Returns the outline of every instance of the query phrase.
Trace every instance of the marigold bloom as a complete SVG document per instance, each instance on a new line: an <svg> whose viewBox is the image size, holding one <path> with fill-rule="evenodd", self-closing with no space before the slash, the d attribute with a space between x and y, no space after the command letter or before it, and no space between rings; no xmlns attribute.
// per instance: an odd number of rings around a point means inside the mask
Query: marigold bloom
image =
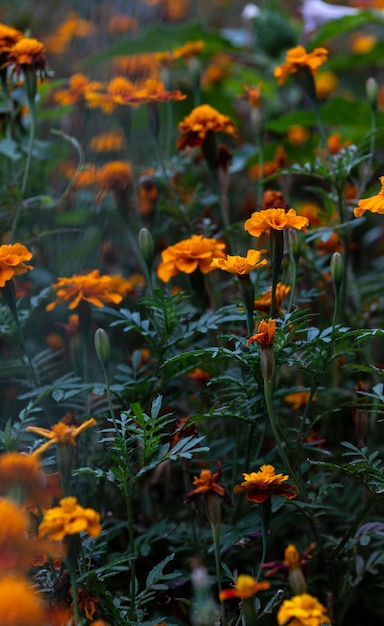
<svg viewBox="0 0 384 626"><path fill-rule="evenodd" d="M49 509L45 511L43 519L39 527L39 536L41 537L48 534L50 539L54 541L62 541L66 535L70 535L77 534L84 531L92 537L98 536L101 531L100 518L100 514L93 509L89 508L84 508L78 504L76 497L68 497L60 499L60 506Z"/></svg>
<svg viewBox="0 0 384 626"><path fill-rule="evenodd" d="M254 309L262 312L268 314L270 310L271 305L272 293L272 286L266 291L261 296L254 300ZM291 286L278 282L276 286L275 299L275 311L279 310L284 300L291 290Z"/></svg>
<svg viewBox="0 0 384 626"><path fill-rule="evenodd" d="M104 86L92 87L91 84L84 94L86 102L88 108L100 108L104 114L110 114L118 107L116 106L126 104L122 97L128 97L134 92L134 86L132 82L121 76L117 76L109 82L106 92L101 91Z"/></svg>
<svg viewBox="0 0 384 626"><path fill-rule="evenodd" d="M261 101L261 95L262 83L257 86L251 86L245 85L244 90L245 94L241 96L240 95L241 99L246 101L250 107L254 109L260 107Z"/></svg>
<svg viewBox="0 0 384 626"><path fill-rule="evenodd" d="M172 51L172 55L174 59L185 59L187 60L192 57L197 56L201 53L205 46L204 41L200 40L187 42L182 46L177 48Z"/></svg>
<svg viewBox="0 0 384 626"><path fill-rule="evenodd" d="M217 472L213 473L209 470L201 470L199 477L195 476L193 480L194 489L186 495L184 502L189 503L206 494L215 494L225 500L228 504L232 505L232 500L230 494L225 488L218 484L221 477L221 471L222 467L221 462L217 462Z"/></svg>
<svg viewBox="0 0 384 626"><path fill-rule="evenodd" d="M191 373L187 374L187 377L193 379L197 381L203 386L205 386L209 381L211 377L211 375L206 371L201 368L197 367Z"/></svg>
<svg viewBox="0 0 384 626"><path fill-rule="evenodd" d="M29 581L21 576L2 576L0 579L0 604L2 612L2 619L1 617L2 626L41 626L45 621L45 613L44 606L35 593Z"/></svg>
<svg viewBox="0 0 384 626"><path fill-rule="evenodd" d="M255 164L251 166L248 172L250 178L254 180L258 180L261 176L266 177L270 176L277 172L280 169L288 165L288 161L286 153L282 145L278 145L273 159L274 160L266 161L264 162L261 170L259 164Z"/></svg>
<svg viewBox="0 0 384 626"><path fill-rule="evenodd" d="M284 626L288 623L292 626L320 626L323 624L330 624L331 622L326 612L326 608L319 602L317 598L309 594L305 593L284 601L280 607L277 616L279 626Z"/></svg>
<svg viewBox="0 0 384 626"><path fill-rule="evenodd" d="M134 18L130 16L122 14L117 14L110 17L108 23L108 32L111 34L119 34L127 32L136 32L139 26L138 21Z"/></svg>
<svg viewBox="0 0 384 626"><path fill-rule="evenodd" d="M288 76L297 72L301 69L305 68L309 69L312 74L315 74L323 63L327 61L328 51L324 48L316 48L308 54L303 46L299 45L287 51L286 56L286 63L274 68L274 75L278 80L279 85L283 84Z"/></svg>
<svg viewBox="0 0 384 626"><path fill-rule="evenodd" d="M251 597L261 590L266 590L270 588L270 583L266 581L262 582L257 582L252 576L246 575L239 575L236 581L235 586L231 589L222 590L219 595L220 601L223 601L234 598L238 598L243 600Z"/></svg>
<svg viewBox="0 0 384 626"><path fill-rule="evenodd" d="M47 484L46 476L42 470L39 460L30 455L14 452L5 453L0 456L0 494L11 496L16 493L23 501L31 500L36 503L46 502L47 498L46 484Z"/></svg>
<svg viewBox="0 0 384 626"><path fill-rule="evenodd" d="M45 42L50 53L61 54L67 50L71 40L75 37L79 37L86 38L93 34L95 30L95 28L91 21L80 18L76 12L70 12L64 22L60 24L52 36L48 37Z"/></svg>
<svg viewBox="0 0 384 626"><path fill-rule="evenodd" d="M310 391L298 391L293 393L285 395L283 399L291 405L292 410L297 410L304 406L308 403L311 393ZM315 400L314 396L311 400Z"/></svg>
<svg viewBox="0 0 384 626"><path fill-rule="evenodd" d="M263 198L263 202L261 208L263 210L270 209L283 208L287 212L290 208L288 204L285 200L283 194L277 190L268 189L264 191Z"/></svg>
<svg viewBox="0 0 384 626"><path fill-rule="evenodd" d="M112 192L118 202L123 199L129 191L132 185L132 170L130 162L118 161L112 161L105 164L96 174L96 183L98 187L98 192L96 196L96 201L99 202L105 197L107 193Z"/></svg>
<svg viewBox="0 0 384 626"><path fill-rule="evenodd" d="M227 116L220 113L215 109L209 105L201 105L197 107L179 123L179 129L182 134L177 141L177 146L179 150L183 150L188 146L194 147L202 144L206 136L209 131L219 132L233 136L237 135L236 125Z"/></svg>
<svg viewBox="0 0 384 626"><path fill-rule="evenodd" d="M235 494L239 494L245 492L247 493L247 499L254 502L260 503L264 502L273 495L286 497L288 499L292 499L296 497L297 493L297 487L290 484L283 484L289 477L288 475L276 474L274 466L267 464L263 464L258 472L243 473L244 480L241 484L235 485L234 490Z"/></svg>
<svg viewBox="0 0 384 626"><path fill-rule="evenodd" d="M75 426L67 423L63 420L52 426L52 430L33 426L28 426L26 430L34 433L49 440L33 452L33 456L37 456L40 455L52 446L56 444L60 445L75 446L76 444L76 438L84 431L91 427L97 425L96 419L92 418L82 423L80 426Z"/></svg>
<svg viewBox="0 0 384 626"><path fill-rule="evenodd" d="M295 124L290 126L287 133L287 137L289 142L294 146L299 146L308 141L310 134L309 129L299 124Z"/></svg>
<svg viewBox="0 0 384 626"><path fill-rule="evenodd" d="M107 132L101 133L93 137L90 145L92 150L97 153L104 152L118 151L124 148L125 142L124 135L121 130L117 129Z"/></svg>
<svg viewBox="0 0 384 626"><path fill-rule="evenodd" d="M225 243L220 242L212 238L205 238L201 235L194 235L189 239L181 241L165 249L161 254L162 260L158 268L158 276L163 282L167 282L174 276L181 272L190 274L199 268L203 275L212 271L211 263L214 258L224 258Z"/></svg>
<svg viewBox="0 0 384 626"><path fill-rule="evenodd" d="M23 244L16 243L14 244L5 244L0 246L0 288L5 286L6 282L12 279L14 275L19 275L24 273L33 268L33 266L25 264L34 256Z"/></svg>
<svg viewBox="0 0 384 626"><path fill-rule="evenodd" d="M122 96L123 103L134 105L147 104L157 102L166 102L171 100L176 101L184 100L187 96L178 90L172 91L167 91L162 81L157 78L147 78L142 84L138 84L132 94Z"/></svg>
<svg viewBox="0 0 384 626"><path fill-rule="evenodd" d="M371 51L376 45L378 41L377 36L370 34L365 34L357 33L352 36L350 42L352 51L356 54L360 55L364 55Z"/></svg>
<svg viewBox="0 0 384 626"><path fill-rule="evenodd" d="M14 71L18 77L20 71L30 67L38 75L44 77L47 63L44 44L38 40L33 38L22 38L15 43L9 52L7 65L15 65Z"/></svg>
<svg viewBox="0 0 384 626"><path fill-rule="evenodd" d="M251 336L248 340L246 345L256 342L260 345L261 349L271 349L273 346L274 337L276 328L276 320L271 318L267 320L269 321L261 320L258 327L258 332Z"/></svg>
<svg viewBox="0 0 384 626"><path fill-rule="evenodd" d="M107 275L100 275L98 269L83 275L73 275L70 277L60 277L52 286L56 291L56 300L46 306L46 310L50 311L60 304L67 302L70 310L75 309L83 299L99 308L103 307L105 303L119 304L127 292L131 290L131 282L121 279L118 285L114 277Z"/></svg>
<svg viewBox="0 0 384 626"><path fill-rule="evenodd" d="M322 71L314 76L316 95L319 100L323 100L329 97L333 93L336 88L338 84L338 79L336 75L332 72L328 71Z"/></svg>
<svg viewBox="0 0 384 626"><path fill-rule="evenodd" d="M54 93L54 97L55 101L62 105L68 106L74 104L84 97L85 92L100 89L102 88L102 83L94 81L90 81L83 73L74 73L69 79L69 84L68 89L59 90Z"/></svg>
<svg viewBox="0 0 384 626"><path fill-rule="evenodd" d="M289 544L285 550L284 555L284 561L273 561L264 563L260 566L268 571L264 572L266 576L274 576L281 573L285 579L290 574L288 573L301 568L306 573L310 559L313 558L311 554L315 548L315 544L311 543L305 551L301 553L299 553L293 544Z"/></svg>
<svg viewBox="0 0 384 626"><path fill-rule="evenodd" d="M309 222L308 218L297 215L295 210L290 208L288 212L281 208L275 208L254 212L244 225L244 229L254 236L259 237L262 233L271 231L271 229L280 231L292 228L306 232L308 228Z"/></svg>
<svg viewBox="0 0 384 626"><path fill-rule="evenodd" d="M267 259L261 259L261 254L267 251L265 250L258 251L256 250L248 250L246 257L226 255L228 256L225 258L214 258L211 265L211 269L220 269L239 276L243 276L248 274L252 271L267 264Z"/></svg>
<svg viewBox="0 0 384 626"><path fill-rule="evenodd" d="M3 55L6 55L10 50L18 41L24 37L22 32L14 28L1 23L0 24L0 55L3 60Z"/></svg>
<svg viewBox="0 0 384 626"><path fill-rule="evenodd" d="M366 211L373 213L384 214L384 175L379 178L381 185L381 189L378 194L369 198L364 199L360 199L358 203L358 207L354 207L354 213L355 217L359 217L363 216Z"/></svg>
<svg viewBox="0 0 384 626"><path fill-rule="evenodd" d="M78 608L84 611L85 615L88 620L92 620L97 611L97 605L99 602L99 598L90 596L84 589L80 587L77 592Z"/></svg>

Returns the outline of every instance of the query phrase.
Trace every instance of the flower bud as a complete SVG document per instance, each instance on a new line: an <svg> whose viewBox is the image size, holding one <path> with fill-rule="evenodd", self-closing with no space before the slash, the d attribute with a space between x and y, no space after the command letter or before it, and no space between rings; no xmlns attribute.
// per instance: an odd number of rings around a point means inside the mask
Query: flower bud
<svg viewBox="0 0 384 626"><path fill-rule="evenodd" d="M378 96L378 84L375 78L373 77L369 77L366 82L366 93L368 101L372 108L376 109L377 108Z"/></svg>
<svg viewBox="0 0 384 626"><path fill-rule="evenodd" d="M95 333L94 338L95 348L97 356L102 366L105 370L108 369L110 358L110 344L108 336L106 332L103 328L98 328Z"/></svg>
<svg viewBox="0 0 384 626"><path fill-rule="evenodd" d="M154 245L152 236L150 232L147 228L141 228L138 237L139 247L147 267L149 269L151 268L154 257Z"/></svg>
<svg viewBox="0 0 384 626"><path fill-rule="evenodd" d="M330 265L330 269L333 282L337 293L339 292L342 283L343 277L343 270L344 264L342 255L338 252L334 252L331 259Z"/></svg>

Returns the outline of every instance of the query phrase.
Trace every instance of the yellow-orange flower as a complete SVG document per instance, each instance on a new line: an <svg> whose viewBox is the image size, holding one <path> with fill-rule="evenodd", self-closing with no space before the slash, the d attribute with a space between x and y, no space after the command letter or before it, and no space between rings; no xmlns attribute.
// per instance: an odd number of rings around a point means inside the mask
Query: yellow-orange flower
<svg viewBox="0 0 384 626"><path fill-rule="evenodd" d="M177 141L177 146L179 150L183 150L188 146L192 147L201 145L209 131L219 132L233 136L236 136L237 132L235 124L227 116L220 113L215 109L209 105L201 105L197 107L179 123L179 129L182 134Z"/></svg>
<svg viewBox="0 0 384 626"><path fill-rule="evenodd" d="M0 579L0 603L2 614L1 620L2 626L41 626L45 621L45 612L43 604L35 593L29 581L21 576L2 576Z"/></svg>
<svg viewBox="0 0 384 626"><path fill-rule="evenodd" d="M254 308L257 310L267 314L270 311L272 294L272 287L271 287L254 301ZM276 286L275 297L275 311L279 310L285 298L291 291L291 286L278 282Z"/></svg>
<svg viewBox="0 0 384 626"><path fill-rule="evenodd" d="M248 103L251 108L259 108L261 103L261 93L262 83L257 86L247 86L249 85L244 86L244 90L245 94L239 97L244 100Z"/></svg>
<svg viewBox="0 0 384 626"><path fill-rule="evenodd" d="M84 589L80 587L77 592L78 608L84 611L85 615L88 620L92 620L97 611L97 605L99 602L99 598L90 596Z"/></svg>
<svg viewBox="0 0 384 626"><path fill-rule="evenodd" d="M292 499L296 497L297 493L297 487L290 484L282 484L288 480L289 476L280 473L276 475L274 466L267 464L263 464L258 472L243 473L244 480L241 484L235 485L234 490L235 494L246 492L248 500L259 503L264 502L273 495L286 497L288 499Z"/></svg>
<svg viewBox="0 0 384 626"><path fill-rule="evenodd" d="M101 91L103 86L101 85L97 87L90 85L84 94L86 102L88 108L100 108L104 114L109 114L113 112L118 105L128 104L123 98L127 98L133 93L135 88L133 83L120 75L111 80L108 84L106 92Z"/></svg>
<svg viewBox="0 0 384 626"><path fill-rule="evenodd" d="M357 33L351 37L351 45L352 51L356 54L362 55L366 54L372 50L376 45L378 41L377 36L370 34L365 34Z"/></svg>
<svg viewBox="0 0 384 626"><path fill-rule="evenodd" d="M299 146L306 142L309 139L310 135L309 129L299 124L295 124L290 126L287 133L287 137L289 142L294 146Z"/></svg>
<svg viewBox="0 0 384 626"><path fill-rule="evenodd" d="M267 264L267 259L261 259L261 255L267 251L265 250L258 251L256 250L248 250L246 257L226 255L228 256L225 258L214 258L211 265L211 269L220 269L239 276L243 276L248 274L252 271Z"/></svg>
<svg viewBox="0 0 384 626"><path fill-rule="evenodd" d="M110 161L103 166L96 174L96 181L98 189L98 192L96 196L96 201L99 202L105 197L107 193L112 192L115 197L117 202L125 198L132 185L132 171L131 164L127 161Z"/></svg>
<svg viewBox="0 0 384 626"><path fill-rule="evenodd" d="M130 16L122 14L115 14L109 18L108 25L108 32L112 34L119 34L127 32L137 32L139 25L138 21L134 18Z"/></svg>
<svg viewBox="0 0 384 626"><path fill-rule="evenodd" d="M120 129L116 129L108 132L104 132L97 135L93 137L90 144L93 151L98 153L103 152L119 151L124 147L125 143L124 135Z"/></svg>
<svg viewBox="0 0 384 626"><path fill-rule="evenodd" d="M84 431L97 424L96 419L92 418L82 423L80 426L75 426L71 424L67 423L63 420L52 426L51 430L43 428L32 426L27 427L27 432L32 432L40 436L48 439L48 441L42 445L33 452L33 456L38 456L55 444L62 445L72 446L76 445L76 438Z"/></svg>
<svg viewBox="0 0 384 626"><path fill-rule="evenodd" d="M0 288L5 286L6 282L12 279L14 275L19 275L24 273L33 268L34 267L25 263L32 258L32 253L22 244L17 243L13 244L5 244L0 246Z"/></svg>
<svg viewBox="0 0 384 626"><path fill-rule="evenodd" d="M100 89L102 88L102 83L95 81L90 81L83 73L74 73L69 79L69 84L68 89L59 90L54 93L54 97L55 101L62 105L66 105L66 106L74 104L84 97L85 92Z"/></svg>
<svg viewBox="0 0 384 626"><path fill-rule="evenodd" d="M331 622L326 612L326 608L319 602L317 598L309 594L305 593L293 597L284 601L280 607L277 616L279 626L284 626L289 623L292 626L320 626L323 624L330 624Z"/></svg>
<svg viewBox="0 0 384 626"><path fill-rule="evenodd" d="M201 235L194 235L190 238L179 242L165 249L161 254L162 260L158 268L158 276L162 281L167 282L174 276L181 272L190 274L198 268L205 274L212 271L211 263L215 257L220 258L224 258L225 243L216 240L212 238L205 238Z"/></svg>
<svg viewBox="0 0 384 626"><path fill-rule="evenodd" d="M285 395L284 400L290 404L293 410L297 410L306 405L308 402L311 395L310 391L298 391L293 393ZM314 396L311 400L315 400Z"/></svg>
<svg viewBox="0 0 384 626"><path fill-rule="evenodd" d="M0 55L8 53L13 46L21 39L23 38L22 32L14 28L1 23L0 24Z"/></svg>
<svg viewBox="0 0 384 626"><path fill-rule="evenodd" d="M38 74L44 77L47 62L46 59L44 44L38 40L33 38L22 38L15 43L9 52L7 64L15 66L15 71L17 75L25 68L30 68Z"/></svg>
<svg viewBox="0 0 384 626"><path fill-rule="evenodd" d="M184 100L187 96L178 90L172 91L167 91L162 81L156 78L148 78L142 83L137 85L133 93L126 96L122 96L123 103L134 105L147 104L155 102L166 102L172 100L178 101L180 100Z"/></svg>
<svg viewBox="0 0 384 626"><path fill-rule="evenodd" d="M222 590L219 595L220 602L222 601L234 598L238 598L243 600L251 597L261 590L266 590L270 588L270 583L266 581L262 582L257 582L252 576L246 575L239 575L236 580L235 586L231 589Z"/></svg>
<svg viewBox="0 0 384 626"><path fill-rule="evenodd" d="M207 494L215 494L225 500L228 504L232 505L232 500L227 490L218 483L221 477L221 463L218 461L218 471L214 473L205 469L200 471L200 476L195 476L193 480L194 489L186 495L185 502L188 503L196 499L200 496Z"/></svg>
<svg viewBox="0 0 384 626"><path fill-rule="evenodd" d="M39 527L39 536L41 537L47 534L52 541L62 541L66 535L72 535L84 531L92 537L98 536L101 532L100 515L94 509L88 508L83 508L77 501L76 497L68 497L60 499L60 506L45 511L43 519Z"/></svg>
<svg viewBox="0 0 384 626"><path fill-rule="evenodd" d="M114 284L113 277L108 275L100 275L98 269L83 275L73 275L70 277L61 277L52 286L56 293L56 300L45 307L47 311L52 310L61 303L68 302L68 309L75 309L83 299L99 308L103 307L105 303L119 304L127 292L131 290L131 285L130 281L121 280L118 285Z"/></svg>
<svg viewBox="0 0 384 626"><path fill-rule="evenodd" d="M364 199L360 199L358 203L358 207L354 207L354 213L355 217L359 217L363 216L366 211L373 213L384 214L384 176L381 176L379 179L381 183L381 189L378 194L369 198Z"/></svg>
<svg viewBox="0 0 384 626"><path fill-rule="evenodd" d="M244 225L244 229L254 236L259 237L262 233L270 231L271 229L280 231L292 228L306 232L307 232L309 221L306 217L297 215L295 210L290 208L288 212L281 208L273 208L254 212Z"/></svg>
<svg viewBox="0 0 384 626"><path fill-rule="evenodd" d="M315 83L316 95L319 100L323 100L329 97L334 91L338 84L338 79L336 75L332 72L328 71L322 71L318 73L314 76Z"/></svg>
<svg viewBox="0 0 384 626"><path fill-rule="evenodd" d="M187 60L192 57L197 56L201 53L205 46L204 41L200 40L195 41L187 42L182 46L173 50L172 55L174 59L185 59Z"/></svg>
<svg viewBox="0 0 384 626"><path fill-rule="evenodd" d="M327 61L328 51L324 48L316 48L308 54L303 46L299 45L287 51L286 56L286 63L274 68L274 75L280 85L283 84L288 76L297 72L301 69L305 68L309 69L312 74L315 74L323 63Z"/></svg>
<svg viewBox="0 0 384 626"><path fill-rule="evenodd" d="M259 324L257 333L252 335L248 340L246 344L247 346L252 343L257 342L262 349L271 349L273 346L274 336L276 328L276 320L271 318L267 321L262 319Z"/></svg>
<svg viewBox="0 0 384 626"><path fill-rule="evenodd" d="M41 504L47 500L46 482L46 477L40 465L39 460L30 455L14 452L10 452L0 455L0 493L12 497L13 494L17 494L21 501L33 500L33 502Z"/></svg>
<svg viewBox="0 0 384 626"><path fill-rule="evenodd" d="M76 12L70 12L65 21L61 23L52 36L48 37L45 42L50 53L61 54L66 51L71 41L75 37L87 38L95 32L95 28L91 21L80 18Z"/></svg>

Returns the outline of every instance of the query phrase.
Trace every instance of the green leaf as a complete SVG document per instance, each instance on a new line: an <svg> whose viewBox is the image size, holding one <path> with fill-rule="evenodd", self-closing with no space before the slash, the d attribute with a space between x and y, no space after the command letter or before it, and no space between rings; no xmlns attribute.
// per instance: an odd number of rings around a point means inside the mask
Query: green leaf
<svg viewBox="0 0 384 626"><path fill-rule="evenodd" d="M384 20L379 14L367 11L362 11L355 15L350 15L334 20L328 22L316 31L316 35L311 41L308 47L309 51L335 37L354 29L358 29L373 22L382 23Z"/></svg>

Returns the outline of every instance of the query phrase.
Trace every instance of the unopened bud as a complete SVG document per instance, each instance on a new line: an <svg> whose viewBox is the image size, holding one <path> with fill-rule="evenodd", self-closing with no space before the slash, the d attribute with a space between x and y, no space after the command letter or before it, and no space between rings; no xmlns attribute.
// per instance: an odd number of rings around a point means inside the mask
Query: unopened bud
<svg viewBox="0 0 384 626"><path fill-rule="evenodd" d="M342 255L338 252L334 252L331 259L330 265L330 269L333 282L337 293L339 292L343 279L343 270L344 266L343 259Z"/></svg>
<svg viewBox="0 0 384 626"><path fill-rule="evenodd" d="M110 358L110 344L108 336L106 332L103 328L98 328L95 333L94 338L95 348L97 356L101 364L104 369L108 369Z"/></svg>
<svg viewBox="0 0 384 626"><path fill-rule="evenodd" d="M378 100L378 95L379 91L378 84L375 78L373 77L369 77L366 82L366 93L368 101L372 108L376 109Z"/></svg>
<svg viewBox="0 0 384 626"><path fill-rule="evenodd" d="M152 236L150 232L147 228L141 228L138 237L139 247L147 267L150 271L154 257L154 245Z"/></svg>

